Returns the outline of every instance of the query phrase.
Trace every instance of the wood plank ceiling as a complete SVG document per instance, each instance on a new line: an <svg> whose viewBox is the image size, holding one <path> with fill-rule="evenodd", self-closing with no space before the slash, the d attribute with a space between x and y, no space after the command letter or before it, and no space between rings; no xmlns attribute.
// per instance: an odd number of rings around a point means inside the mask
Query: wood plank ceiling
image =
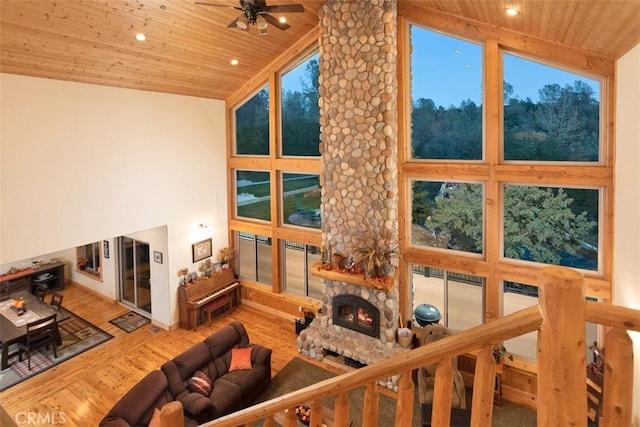
<svg viewBox="0 0 640 427"><path fill-rule="evenodd" d="M0 5L0 72L119 87L219 99L227 98L317 24L319 9L325 1L295 0L269 0L268 5L302 3L306 12L286 14L291 28L284 32L270 26L267 35L260 36L254 26L247 32L227 28L227 24L239 16L240 12L232 8L199 6L188 0L1 0ZM640 41L640 0L399 0L413 3L450 14L523 33L559 44L576 47L610 59L618 58ZM514 17L507 17L504 12L506 6L513 6L522 13ZM237 6L236 0L208 0L213 3ZM143 42L136 41L134 35L143 31L148 39ZM239 65L231 66L230 59L238 59Z"/></svg>

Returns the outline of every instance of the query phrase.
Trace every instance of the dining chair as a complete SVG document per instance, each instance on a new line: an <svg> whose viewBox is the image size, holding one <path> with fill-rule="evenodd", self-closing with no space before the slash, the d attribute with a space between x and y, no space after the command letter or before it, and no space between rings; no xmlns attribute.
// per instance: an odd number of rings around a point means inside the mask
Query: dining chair
<svg viewBox="0 0 640 427"><path fill-rule="evenodd" d="M34 294L40 301L44 302L44 301L48 287L46 284L38 284L35 289Z"/></svg>
<svg viewBox="0 0 640 427"><path fill-rule="evenodd" d="M61 308L63 297L63 295L57 292L55 292L51 295L51 299L50 304L55 310L59 311Z"/></svg>
<svg viewBox="0 0 640 427"><path fill-rule="evenodd" d="M43 347L49 348L49 344L53 346L53 350L54 358L57 358L57 348L56 339L58 331L57 329L56 312L54 314L32 322L27 323L25 341L18 343L19 351L19 361L22 362L22 357L25 352L27 354L28 364L28 370L31 370L30 361L31 353L34 351Z"/></svg>

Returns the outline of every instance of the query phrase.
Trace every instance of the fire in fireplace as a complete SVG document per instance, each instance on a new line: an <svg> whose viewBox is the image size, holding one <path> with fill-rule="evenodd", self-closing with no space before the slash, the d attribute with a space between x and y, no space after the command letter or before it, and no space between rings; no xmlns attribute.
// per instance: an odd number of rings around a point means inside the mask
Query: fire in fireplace
<svg viewBox="0 0 640 427"><path fill-rule="evenodd" d="M342 294L334 297L333 302L333 323L340 326L377 338L379 337L380 331L380 312L375 306L368 301L358 296L349 294Z"/></svg>

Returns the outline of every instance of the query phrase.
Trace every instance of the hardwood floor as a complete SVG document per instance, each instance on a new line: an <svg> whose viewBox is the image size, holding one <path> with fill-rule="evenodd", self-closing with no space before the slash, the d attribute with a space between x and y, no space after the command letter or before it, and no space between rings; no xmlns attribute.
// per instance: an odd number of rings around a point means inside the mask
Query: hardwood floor
<svg viewBox="0 0 640 427"><path fill-rule="evenodd" d="M259 343L272 349L272 375L276 374L294 357L298 355L294 325L293 321L246 305L241 305L230 313L224 313L213 320L211 326L200 325L195 332L179 328L173 331L167 331L147 325L129 334L110 324L109 320L129 311L126 307L103 299L77 285L70 284L62 292L64 296L63 306L114 336L111 340L0 393L0 404L19 425L44 425L63 424L67 427L74 426L96 426L122 395L151 370L159 368L162 364L233 320L241 320L245 326L251 341ZM340 373L336 368L323 364L324 368ZM24 423L28 419L34 423Z"/></svg>

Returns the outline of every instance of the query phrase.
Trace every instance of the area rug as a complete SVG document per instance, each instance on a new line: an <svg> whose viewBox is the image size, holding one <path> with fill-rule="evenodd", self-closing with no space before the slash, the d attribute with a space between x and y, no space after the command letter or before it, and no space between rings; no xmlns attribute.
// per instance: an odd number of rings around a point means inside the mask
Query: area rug
<svg viewBox="0 0 640 427"><path fill-rule="evenodd" d="M84 352L112 338L111 335L87 321L67 310L64 310L65 315L63 320L58 323L62 344L57 347L57 358L53 357L53 348L37 350L31 354L31 370L29 370L26 355L21 363L17 354L9 359L10 366L0 373L0 391L4 390ZM17 353L17 348L10 348L8 354Z"/></svg>
<svg viewBox="0 0 640 427"><path fill-rule="evenodd" d="M127 313L109 321L109 322L123 330L127 332L131 332L151 322L149 319L135 312L131 311Z"/></svg>
<svg viewBox="0 0 640 427"><path fill-rule="evenodd" d="M305 387L335 376L335 374L319 367L300 358L294 358L274 377L269 387L259 398L257 402L262 402ZM349 400L350 423L352 427L362 427L362 419L363 400L365 388L360 387L347 393ZM380 393L378 427L386 427L395 425L396 401L395 399ZM419 404L416 397L414 403L413 426L420 426ZM333 409L335 404L336 397L329 397L322 400L322 404Z"/></svg>
<svg viewBox="0 0 640 427"><path fill-rule="evenodd" d="M335 376L332 372L321 368L300 358L294 358L274 377L269 387L259 398L257 402L262 402L311 385ZM492 427L536 427L536 414L534 410L505 401L502 407L494 406ZM380 401L378 427L384 427L395 425L396 399L380 393ZM364 387L348 392L350 404L350 421L354 421L352 427L358 427L362 425L362 414ZM415 393L412 427L420 427L419 401ZM323 405L334 409L335 397L322 400ZM467 387L467 405L471 407L472 390Z"/></svg>

